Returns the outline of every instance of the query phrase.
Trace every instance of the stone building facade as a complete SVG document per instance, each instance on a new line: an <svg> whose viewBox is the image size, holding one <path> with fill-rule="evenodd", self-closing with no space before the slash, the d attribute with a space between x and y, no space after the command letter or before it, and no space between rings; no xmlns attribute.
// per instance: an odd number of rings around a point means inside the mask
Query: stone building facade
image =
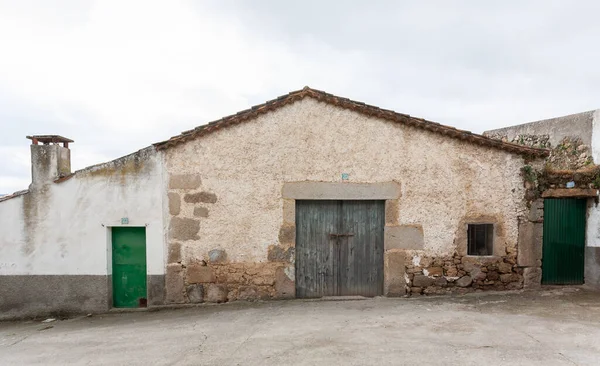
<svg viewBox="0 0 600 366"><path fill-rule="evenodd" d="M69 275L49 260L46 267L37 263L51 255L71 264L73 274L95 275L105 282L99 295L80 294L51 303L45 300L52 294L32 294L26 302L41 304L36 309L1 297L0 306L14 315L30 315L44 307L48 310L86 310L101 311L113 306L111 283L113 264L110 260L114 227L145 227L148 296L139 304L148 305L295 298L300 280L320 281L306 274L313 260L325 252L299 257L311 243L306 241L306 229L326 215L319 211L312 217L302 210L298 202L313 202L317 208L328 203L371 202L364 211L369 224L354 218L352 232L318 232L334 249L341 243L352 248L345 264L360 273L363 258L381 269L361 272L377 289L376 293L388 296L455 293L492 289L518 289L535 283L522 260L531 260L537 210L527 199L528 188L523 170L525 166L542 167L548 150L505 142L306 88L186 132L128 157L73 173L55 174L46 181L43 195L30 186L30 191L0 199L1 228L10 234L0 239L0 256L5 261L0 268L0 293L14 292L11 275L23 276L20 281L33 281L32 275ZM36 202L56 197L47 211L32 223L21 216L29 196ZM375 258L366 254L361 245L372 247ZM315 267L314 276L330 276L319 268ZM61 238L45 234L61 228ZM20 249L33 244L36 249L29 253ZM381 207L381 222L375 220L378 216L376 207ZM81 305L84 297L95 305ZM63 229L78 226L75 234ZM335 276L345 276L337 267ZM31 240L32 231L41 239ZM347 277L344 287L355 280ZM297 267L300 258L306 267ZM321 260L324 267L332 260ZM77 193L69 196L61 190Z"/></svg>
<svg viewBox="0 0 600 366"><path fill-rule="evenodd" d="M518 264L519 220L529 215L521 169L528 163L539 163L545 152L537 149L521 150L508 143L497 145L476 135L307 89L188 132L156 145L164 154L165 168L171 178L168 192L170 212L167 245L170 253L167 268L167 302L191 301L185 294L199 284L207 290L218 288L223 299L294 298L295 269L296 199L385 199L384 295L399 296L409 293L430 293L465 292L480 289L514 289L524 287L523 270ZM467 226L475 223L494 224L494 249L490 256L467 256ZM219 253L216 260L211 260L211 253Z"/></svg>

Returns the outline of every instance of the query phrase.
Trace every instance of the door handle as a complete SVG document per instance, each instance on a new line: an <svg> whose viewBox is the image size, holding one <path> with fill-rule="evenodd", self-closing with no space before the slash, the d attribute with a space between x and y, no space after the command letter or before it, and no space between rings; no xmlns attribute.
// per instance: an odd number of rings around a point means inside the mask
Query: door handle
<svg viewBox="0 0 600 366"><path fill-rule="evenodd" d="M330 239L334 239L340 237L349 237L354 236L354 233L346 233L342 234L330 233Z"/></svg>

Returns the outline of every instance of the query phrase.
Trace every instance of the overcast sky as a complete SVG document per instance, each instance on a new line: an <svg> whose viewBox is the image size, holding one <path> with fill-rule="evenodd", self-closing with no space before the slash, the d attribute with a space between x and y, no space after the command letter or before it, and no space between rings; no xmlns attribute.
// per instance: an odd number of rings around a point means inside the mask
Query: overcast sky
<svg viewBox="0 0 600 366"><path fill-rule="evenodd" d="M475 132L520 123L600 108L600 1L442 1L257 0L239 1L48 1L0 0L0 194L27 188L30 181L29 141L24 136L32 134L59 134L76 140L72 147L72 164L74 169L114 159L191 128L306 86Z"/></svg>

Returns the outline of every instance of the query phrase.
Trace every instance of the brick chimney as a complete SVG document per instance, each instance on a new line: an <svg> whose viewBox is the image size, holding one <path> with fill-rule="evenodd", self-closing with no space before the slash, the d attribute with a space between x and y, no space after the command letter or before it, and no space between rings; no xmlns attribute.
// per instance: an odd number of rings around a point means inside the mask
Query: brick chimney
<svg viewBox="0 0 600 366"><path fill-rule="evenodd" d="M45 185L61 177L71 174L70 153L68 146L74 141L58 135L37 135L26 137L32 141L31 150L32 174L32 187L37 187Z"/></svg>

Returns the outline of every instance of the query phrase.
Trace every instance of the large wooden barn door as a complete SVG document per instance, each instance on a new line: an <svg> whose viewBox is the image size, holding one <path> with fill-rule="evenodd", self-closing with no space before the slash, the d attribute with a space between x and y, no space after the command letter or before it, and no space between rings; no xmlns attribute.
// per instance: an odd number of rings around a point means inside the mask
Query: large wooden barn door
<svg viewBox="0 0 600 366"><path fill-rule="evenodd" d="M545 199L544 206L543 246L542 271L542 284L562 285L571 284L584 284L584 261L586 214L586 199L578 199L562 198L560 199Z"/></svg>
<svg viewBox="0 0 600 366"><path fill-rule="evenodd" d="M384 201L296 201L296 297L303 298L330 296L346 296L351 295L375 296L383 294L383 233L385 222L385 210Z"/></svg>

